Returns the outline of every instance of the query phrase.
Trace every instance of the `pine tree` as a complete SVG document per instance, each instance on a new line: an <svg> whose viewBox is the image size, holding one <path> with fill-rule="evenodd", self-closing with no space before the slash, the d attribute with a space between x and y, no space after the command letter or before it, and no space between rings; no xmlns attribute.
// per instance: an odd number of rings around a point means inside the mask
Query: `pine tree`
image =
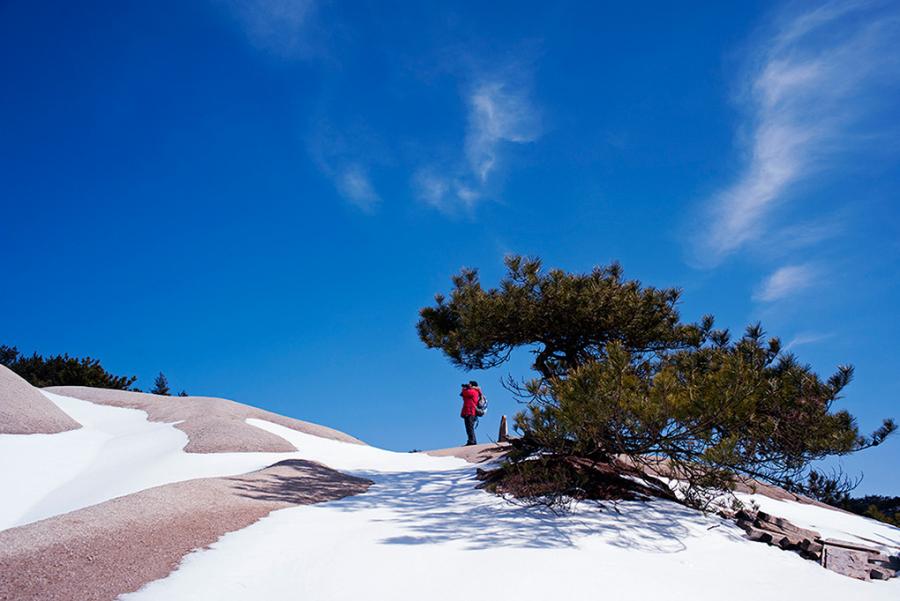
<svg viewBox="0 0 900 601"><path fill-rule="evenodd" d="M154 388L150 391L152 394L163 395L167 396L170 395L170 390L167 378L161 371L154 381Z"/></svg>
<svg viewBox="0 0 900 601"><path fill-rule="evenodd" d="M596 268L588 274L568 274L556 268L544 274L540 260L511 256L505 260L508 271L497 289L483 290L476 270L466 269L453 278L454 288L449 301L441 294L435 296L436 306L422 308L417 328L420 338L428 347L441 349L455 365L468 369L488 369L504 363L516 347L530 347L535 356L534 367L545 380L564 376L570 370L603 356L606 346L612 341L635 353L651 353L686 347L698 339L698 326L680 324L676 306L681 292L674 288L657 289L622 279L622 268L618 263Z"/></svg>
<svg viewBox="0 0 900 601"><path fill-rule="evenodd" d="M117 376L105 370L100 364L99 360L88 357L81 358L71 357L67 354L44 357L36 353L29 356L22 355L15 346L0 345L0 363L13 371L35 387L62 386L84 386L127 390L136 380L136 376Z"/></svg>
<svg viewBox="0 0 900 601"><path fill-rule="evenodd" d="M742 337L733 341L728 331L715 329L711 315L694 324L682 323L677 311L678 289L655 289L624 278L618 263L583 274L570 274L557 269L545 273L538 259L507 258L508 271L498 288L484 290L475 270L466 269L453 279L454 287L449 299L436 295L436 305L421 309L417 332L428 347L441 349L455 365L468 369L483 369L503 364L517 347L531 349L538 378L524 383L508 382L508 387L529 404L516 418L516 428L522 433L504 467L491 477L498 488L525 490L525 496L542 497L603 493L611 485L629 488L634 478L644 479L644 493L671 494L668 488L647 474L674 476L685 484L689 502L701 504L709 492L730 488L736 479L753 478L801 491L811 463L833 455L845 455L879 444L897 429L890 419L868 436L862 436L849 412L831 409L853 377L853 367L842 366L826 380L782 350L778 338L767 339L761 325L751 325Z"/></svg>

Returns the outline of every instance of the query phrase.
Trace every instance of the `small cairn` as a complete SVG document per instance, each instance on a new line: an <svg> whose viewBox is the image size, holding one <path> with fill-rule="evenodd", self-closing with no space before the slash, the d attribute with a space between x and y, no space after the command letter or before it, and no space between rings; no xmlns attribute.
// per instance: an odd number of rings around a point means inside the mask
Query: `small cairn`
<svg viewBox="0 0 900 601"><path fill-rule="evenodd" d="M750 540L764 543L797 553L806 559L818 562L825 568L843 575L863 580L885 580L896 577L900 567L900 556L890 556L877 549L851 542L834 539L824 539L818 532L798 527L785 519L773 516L764 512L743 509L735 513L733 518L746 533Z"/></svg>

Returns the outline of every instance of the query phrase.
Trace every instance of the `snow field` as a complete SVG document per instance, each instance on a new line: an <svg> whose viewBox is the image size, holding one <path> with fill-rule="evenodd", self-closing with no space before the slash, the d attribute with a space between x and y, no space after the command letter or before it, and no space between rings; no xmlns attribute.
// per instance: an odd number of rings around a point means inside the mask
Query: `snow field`
<svg viewBox="0 0 900 601"><path fill-rule="evenodd" d="M148 422L143 411L103 406L45 392L50 399L85 427L53 435L0 435L0 475L16 487L0 501L0 529L26 523L155 486L193 478L241 474L291 457L311 460L375 481L367 493L323 504L286 508L185 557L178 571L122 598L130 601L196 599L410 599L436 601L464 598L570 599L767 600L810 598L825 600L900 600L900 580L864 583L832 573L794 554L746 540L734 524L666 501L622 502L612 508L584 502L565 516L513 505L475 488L474 467L457 458L395 452L319 438L262 420L250 419L248 423L285 438L299 450L295 453L185 454L186 435L169 424ZM829 536L900 548L900 530L855 515L752 495L762 509Z"/></svg>
<svg viewBox="0 0 900 601"><path fill-rule="evenodd" d="M43 391L53 402L82 425L81 429L55 434L0 435L0 480L14 486L14 493L0 496L0 530L26 524L160 485L197 478L234 475L250 472L288 458L306 458L300 453L223 453L207 454L187 453L182 450L188 441L187 435L170 424L148 421L146 413L139 410L106 406ZM326 440L297 432L296 440L311 439ZM333 441L326 441L339 446L361 446Z"/></svg>
<svg viewBox="0 0 900 601"><path fill-rule="evenodd" d="M731 523L664 501L618 503L618 511L584 502L571 514L561 516L511 504L476 489L472 468L401 473L369 472L377 483L364 494L328 503L278 510L250 527L224 536L210 548L187 555L178 571L122 598L127 601L180 600L214 598L226 601L250 598L347 600L372 599L449 601L461 598L572 599L771 600L799 598L877 600L900 599L900 581L866 583L839 576L791 553L743 539L741 531Z"/></svg>

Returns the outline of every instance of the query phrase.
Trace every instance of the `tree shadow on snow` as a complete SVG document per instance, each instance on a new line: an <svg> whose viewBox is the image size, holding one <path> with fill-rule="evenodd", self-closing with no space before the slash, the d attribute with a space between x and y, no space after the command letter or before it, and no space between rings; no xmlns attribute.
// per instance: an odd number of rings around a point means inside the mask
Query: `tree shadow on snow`
<svg viewBox="0 0 900 601"><path fill-rule="evenodd" d="M394 474L371 473L359 474L376 482L366 493L330 503L330 507L348 511L391 508L389 516L377 520L397 524L404 534L384 539L382 543L393 545L414 545L456 542L471 550L501 547L540 548L573 548L586 543L585 537L621 548L662 553L684 551L686 538L716 527L724 536L741 539L738 529L719 519L668 501L625 501L614 504L580 503L570 512L558 514L543 508L521 506L475 488L478 483L470 467L458 470L435 472L413 472Z"/></svg>
<svg viewBox="0 0 900 601"><path fill-rule="evenodd" d="M291 459L278 462L263 469L239 476L225 478L229 483L233 492L239 496L256 501L299 505L329 501L365 492L373 482L343 473L314 462L297 459Z"/></svg>

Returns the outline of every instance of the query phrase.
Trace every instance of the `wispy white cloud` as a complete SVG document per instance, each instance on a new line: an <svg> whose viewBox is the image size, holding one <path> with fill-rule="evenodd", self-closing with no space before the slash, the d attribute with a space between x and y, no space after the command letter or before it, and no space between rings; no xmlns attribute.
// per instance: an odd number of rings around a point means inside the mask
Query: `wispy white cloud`
<svg viewBox="0 0 900 601"><path fill-rule="evenodd" d="M418 171L413 177L412 185L417 196L426 203L438 209L442 209L445 202L451 192L451 181L446 177L427 168Z"/></svg>
<svg viewBox="0 0 900 601"><path fill-rule="evenodd" d="M801 332L794 336L783 348L783 352L788 352L797 347L802 345L811 344L831 338L834 334L830 333L808 332Z"/></svg>
<svg viewBox="0 0 900 601"><path fill-rule="evenodd" d="M315 0L220 0L221 4L225 5L250 42L258 48L284 58L298 58L306 55L310 49L308 41L308 28L316 7Z"/></svg>
<svg viewBox="0 0 900 601"><path fill-rule="evenodd" d="M382 166L390 153L383 146L379 138L363 124L343 123L337 126L325 117L317 116L311 125L306 144L309 155L322 174L330 180L339 196L347 202L365 213L374 214L380 206L382 199L372 178L372 170Z"/></svg>
<svg viewBox="0 0 900 601"><path fill-rule="evenodd" d="M778 269L764 280L755 293L754 298L759 301L770 302L785 299L813 285L818 273L816 269L809 265L788 265Z"/></svg>
<svg viewBox="0 0 900 601"><path fill-rule="evenodd" d="M347 200L365 212L373 212L381 200L370 180L368 174L362 166L353 164L344 168L334 176L336 186L340 194Z"/></svg>
<svg viewBox="0 0 900 601"><path fill-rule="evenodd" d="M480 84L472 91L468 99L469 108L465 147L470 167L481 183L485 183L491 173L497 166L499 146L504 142L523 143L535 141L540 136L540 126L537 113L523 89L514 89L509 83L501 81L487 81Z"/></svg>
<svg viewBox="0 0 900 601"><path fill-rule="evenodd" d="M445 213L453 213L461 209L469 213L484 196L483 186L480 186L469 178L458 175L451 175L434 167L427 167L419 170L413 175L412 184L414 193L421 201L438 210Z"/></svg>
<svg viewBox="0 0 900 601"><path fill-rule="evenodd" d="M829 2L806 12L783 17L762 42L754 58L755 69L741 97L743 105L747 108L746 163L735 181L715 194L707 204L708 215L703 224L703 234L695 238L698 262L711 266L761 236L771 225L769 221L773 210L787 199L796 186L806 181L852 145L861 120L878 105L881 86L898 82L898 56L895 45L899 31L900 16L895 9L872 10L873 2Z"/></svg>
<svg viewBox="0 0 900 601"><path fill-rule="evenodd" d="M460 209L469 211L488 194L492 177L502 165L504 146L511 144L524 144L537 140L541 134L540 116L530 97L526 86L514 84L510 78L495 77L482 79L470 88L466 96L467 116L462 157L455 162L443 165L429 165L417 171L412 180L413 190L422 201L444 212L453 212Z"/></svg>

